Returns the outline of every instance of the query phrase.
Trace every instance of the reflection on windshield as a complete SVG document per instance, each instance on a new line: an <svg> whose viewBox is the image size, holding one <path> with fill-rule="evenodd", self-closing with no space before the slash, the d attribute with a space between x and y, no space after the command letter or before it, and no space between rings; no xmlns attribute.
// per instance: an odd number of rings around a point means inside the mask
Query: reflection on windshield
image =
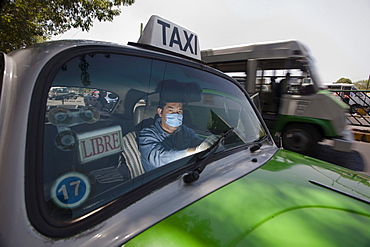
<svg viewBox="0 0 370 247"><path fill-rule="evenodd" d="M100 111L104 111L108 112L113 109L118 100L118 95L110 91L95 89L82 88L74 87L69 88L65 87L52 87L49 92L48 97L48 107L52 109L55 107L62 106L68 109L76 109L87 106L91 106L95 108Z"/></svg>

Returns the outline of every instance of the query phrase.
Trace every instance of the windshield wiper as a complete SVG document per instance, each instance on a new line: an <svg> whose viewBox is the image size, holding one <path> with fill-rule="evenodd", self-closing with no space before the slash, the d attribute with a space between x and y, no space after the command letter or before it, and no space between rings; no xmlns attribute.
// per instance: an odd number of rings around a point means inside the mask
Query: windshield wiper
<svg viewBox="0 0 370 247"><path fill-rule="evenodd" d="M252 152L252 153L258 150L262 147L263 144L262 143L266 140L268 136L266 135L263 136L254 141L251 147L250 148L250 152Z"/></svg>
<svg viewBox="0 0 370 247"><path fill-rule="evenodd" d="M233 127L226 131L227 132L222 133L218 140L208 149L206 153L209 153L208 156L203 159L194 170L191 171L184 175L183 180L186 183L191 183L199 179L200 174L204 169L207 166L208 162L213 156L215 152L226 137L233 132L234 128ZM203 155L199 157L198 156L197 161L201 159L201 158L205 156Z"/></svg>

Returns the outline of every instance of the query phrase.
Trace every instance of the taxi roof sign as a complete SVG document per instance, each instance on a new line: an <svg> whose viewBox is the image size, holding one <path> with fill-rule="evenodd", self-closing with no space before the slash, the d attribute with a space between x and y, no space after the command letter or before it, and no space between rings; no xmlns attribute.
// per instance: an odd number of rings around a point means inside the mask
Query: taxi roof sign
<svg viewBox="0 0 370 247"><path fill-rule="evenodd" d="M177 53L178 54L196 59L201 60L199 43L198 39L198 35L191 31L172 22L158 16L152 15L149 20L144 29L138 41L138 44L148 45L154 47L164 49L168 51Z"/></svg>

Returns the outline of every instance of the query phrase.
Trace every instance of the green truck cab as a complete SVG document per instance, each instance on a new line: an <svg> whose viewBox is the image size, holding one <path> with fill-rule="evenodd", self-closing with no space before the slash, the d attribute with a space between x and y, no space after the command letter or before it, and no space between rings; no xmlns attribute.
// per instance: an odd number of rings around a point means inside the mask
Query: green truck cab
<svg viewBox="0 0 370 247"><path fill-rule="evenodd" d="M318 142L324 139L330 139L334 141L334 149L343 152L350 152L354 138L347 124L346 115L349 110L348 106L326 91L326 87L321 81L309 50L304 44L295 40L249 44L230 47L210 49L201 51L202 58L208 65L227 73L239 81L253 98L271 132L274 136L282 138L282 145L289 150L312 156L316 151Z"/></svg>

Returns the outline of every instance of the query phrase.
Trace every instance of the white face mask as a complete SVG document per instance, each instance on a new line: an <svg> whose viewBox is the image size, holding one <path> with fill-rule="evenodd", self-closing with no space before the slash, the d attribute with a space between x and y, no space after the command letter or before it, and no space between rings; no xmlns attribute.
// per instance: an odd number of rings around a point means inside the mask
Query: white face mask
<svg viewBox="0 0 370 247"><path fill-rule="evenodd" d="M182 125L183 115L181 114L174 113L172 114L166 114L166 122L169 126L174 127L180 127L178 126Z"/></svg>

